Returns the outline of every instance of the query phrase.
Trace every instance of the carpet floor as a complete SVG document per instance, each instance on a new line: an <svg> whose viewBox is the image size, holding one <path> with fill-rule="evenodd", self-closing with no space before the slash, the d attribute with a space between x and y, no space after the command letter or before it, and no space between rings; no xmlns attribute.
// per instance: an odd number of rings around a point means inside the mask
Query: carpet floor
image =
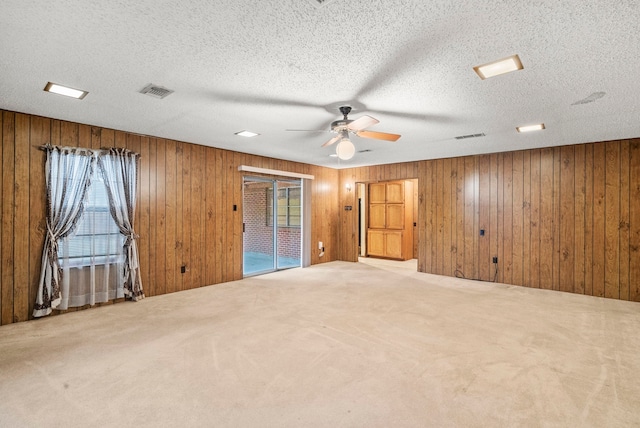
<svg viewBox="0 0 640 428"><path fill-rule="evenodd" d="M207 427L569 427L640 426L640 304L543 290L472 281L417 273L414 264L367 260L360 263L336 262L278 272L213 286L0 327L0 427Z"/></svg>

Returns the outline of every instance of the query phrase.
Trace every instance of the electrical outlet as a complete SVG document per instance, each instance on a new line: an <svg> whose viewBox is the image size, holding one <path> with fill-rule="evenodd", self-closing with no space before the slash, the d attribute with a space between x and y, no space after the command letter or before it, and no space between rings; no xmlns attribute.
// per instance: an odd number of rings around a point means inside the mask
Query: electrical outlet
<svg viewBox="0 0 640 428"><path fill-rule="evenodd" d="M498 257L496 256L494 256L492 260L493 263L496 264L498 263Z"/></svg>
<svg viewBox="0 0 640 428"><path fill-rule="evenodd" d="M323 248L323 243L324 242L320 241L318 243L318 249L322 250Z"/></svg>

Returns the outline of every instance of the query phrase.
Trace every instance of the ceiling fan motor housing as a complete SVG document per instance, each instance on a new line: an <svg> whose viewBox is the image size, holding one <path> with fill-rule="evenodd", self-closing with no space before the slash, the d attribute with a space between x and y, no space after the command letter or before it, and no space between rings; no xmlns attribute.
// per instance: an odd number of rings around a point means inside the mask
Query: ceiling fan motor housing
<svg viewBox="0 0 640 428"><path fill-rule="evenodd" d="M343 129L346 129L349 123L353 122L353 120L338 120L331 123L331 129L334 131L338 132Z"/></svg>

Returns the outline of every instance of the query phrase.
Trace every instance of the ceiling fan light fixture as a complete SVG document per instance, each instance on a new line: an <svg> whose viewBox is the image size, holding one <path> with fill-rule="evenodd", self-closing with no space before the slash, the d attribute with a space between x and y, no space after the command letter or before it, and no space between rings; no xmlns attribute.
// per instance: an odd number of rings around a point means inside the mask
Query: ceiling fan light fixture
<svg viewBox="0 0 640 428"><path fill-rule="evenodd" d="M523 69L523 66L517 54L509 57L474 67L472 67L482 80L515 71Z"/></svg>
<svg viewBox="0 0 640 428"><path fill-rule="evenodd" d="M351 141L347 138L343 138L336 147L336 153L339 159L344 160L348 160L354 157L355 151L355 147Z"/></svg>

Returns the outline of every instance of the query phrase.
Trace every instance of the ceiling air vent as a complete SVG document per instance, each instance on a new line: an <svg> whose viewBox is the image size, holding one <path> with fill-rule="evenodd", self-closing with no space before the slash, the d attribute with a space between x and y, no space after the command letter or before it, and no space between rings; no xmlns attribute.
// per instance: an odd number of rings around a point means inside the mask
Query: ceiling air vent
<svg viewBox="0 0 640 428"><path fill-rule="evenodd" d="M483 133L478 133L476 134L471 134L459 136L456 136L455 139L460 140L464 139L473 138L483 137L486 135Z"/></svg>
<svg viewBox="0 0 640 428"><path fill-rule="evenodd" d="M141 93L155 98L162 99L174 92L175 91L153 84L149 84L143 89L139 92Z"/></svg>

